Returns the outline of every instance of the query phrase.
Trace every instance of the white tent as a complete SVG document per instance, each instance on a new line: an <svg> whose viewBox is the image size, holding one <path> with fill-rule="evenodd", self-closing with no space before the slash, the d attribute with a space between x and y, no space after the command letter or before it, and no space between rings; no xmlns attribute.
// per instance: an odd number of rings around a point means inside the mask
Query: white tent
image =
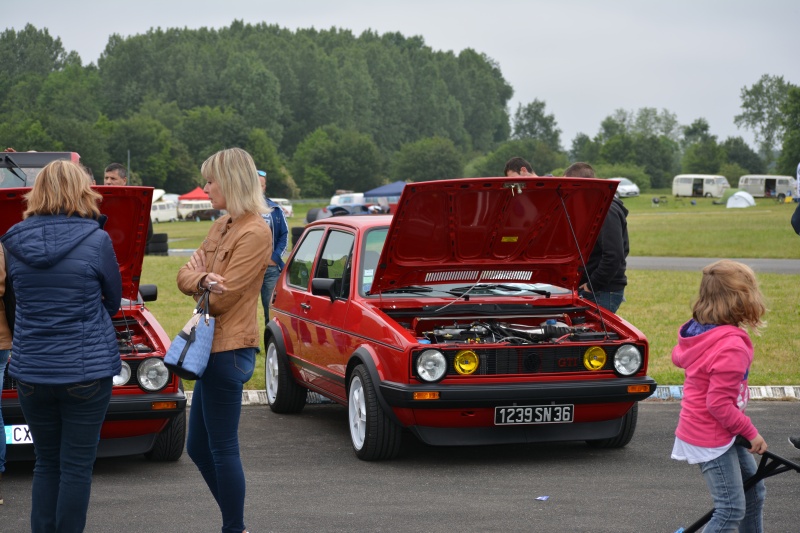
<svg viewBox="0 0 800 533"><path fill-rule="evenodd" d="M753 197L750 193L743 191L739 191L732 195L727 201L726 208L744 208L754 206L756 205Z"/></svg>

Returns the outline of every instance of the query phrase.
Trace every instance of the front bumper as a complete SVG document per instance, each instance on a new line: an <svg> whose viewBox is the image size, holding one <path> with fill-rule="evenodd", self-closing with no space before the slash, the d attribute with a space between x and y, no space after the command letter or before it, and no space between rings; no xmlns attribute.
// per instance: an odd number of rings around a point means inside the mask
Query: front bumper
<svg viewBox="0 0 800 533"><path fill-rule="evenodd" d="M643 377L617 378L602 380L568 381L540 383L521 383L470 385L448 384L404 384L393 382L381 382L379 388L381 394L388 405L395 408L430 409L496 407L518 404L533 404L545 402L568 403L576 404L630 402L643 400L655 392L657 384L655 380L648 376ZM439 392L439 400L414 400L414 392ZM647 392L628 392L629 386L647 386Z"/></svg>

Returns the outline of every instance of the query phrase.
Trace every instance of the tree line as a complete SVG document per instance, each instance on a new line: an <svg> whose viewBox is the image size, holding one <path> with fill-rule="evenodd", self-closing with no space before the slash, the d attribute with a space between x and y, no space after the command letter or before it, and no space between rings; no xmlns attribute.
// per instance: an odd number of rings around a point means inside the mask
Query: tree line
<svg viewBox="0 0 800 533"><path fill-rule="evenodd" d="M0 63L0 144L20 150L75 150L98 178L109 161L129 162L133 182L182 193L200 184L199 166L212 152L235 145L250 151L259 167L267 171L270 195L290 197L325 197L339 189L366 190L394 180L417 181L457 177L498 175L508 157L520 155L531 161L538 174L558 173L574 159L594 163L600 175L628 176L644 188L665 187L676 172L722 173L728 176L788 169L800 151L800 90L776 77L765 76L750 88L742 89L742 112L736 124L753 129L760 144L756 153L739 136L718 141L703 118L683 127L670 111L645 108L635 111L617 110L603 121L596 135L578 134L568 150L563 148L556 119L539 99L520 106L511 117L507 105L514 92L493 60L469 48L456 53L431 50L421 37L368 31L357 36L344 29L290 31L275 25L235 22L223 29L156 29L126 38L113 34L96 64L84 65L77 53L65 50L60 39L30 24L20 31L9 29L0 34L0 56L14 59Z"/></svg>

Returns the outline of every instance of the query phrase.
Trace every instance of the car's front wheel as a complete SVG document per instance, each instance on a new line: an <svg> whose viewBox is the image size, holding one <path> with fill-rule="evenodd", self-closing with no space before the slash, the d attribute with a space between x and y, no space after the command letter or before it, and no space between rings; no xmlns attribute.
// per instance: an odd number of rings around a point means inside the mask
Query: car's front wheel
<svg viewBox="0 0 800 533"><path fill-rule="evenodd" d="M380 404L371 378L364 365L358 365L351 375L348 392L348 420L352 444L355 453L359 459L371 461L375 460L392 459L398 455L401 443L401 428L387 416Z"/></svg>
<svg viewBox="0 0 800 533"><path fill-rule="evenodd" d="M157 437L154 445L152 449L144 454L148 460L157 461L177 461L182 455L185 443L186 429L186 413L184 411L172 419Z"/></svg>
<svg viewBox="0 0 800 533"><path fill-rule="evenodd" d="M595 448L621 448L625 446L629 443L633 436L636 428L638 416L638 403L634 403L632 407L623 418L622 428L619 434L612 438L586 441L588 445Z"/></svg>
<svg viewBox="0 0 800 533"><path fill-rule="evenodd" d="M275 341L272 337L267 344L265 360L265 376L267 401L270 408L273 412L284 414L297 413L301 411L305 405L306 401L307 390L296 383L287 364L279 352Z"/></svg>

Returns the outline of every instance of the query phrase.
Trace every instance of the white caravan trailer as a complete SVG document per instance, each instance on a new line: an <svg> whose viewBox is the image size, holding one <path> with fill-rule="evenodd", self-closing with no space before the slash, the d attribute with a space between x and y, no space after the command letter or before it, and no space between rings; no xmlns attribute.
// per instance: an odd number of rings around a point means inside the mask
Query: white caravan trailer
<svg viewBox="0 0 800 533"><path fill-rule="evenodd" d="M673 196L700 197L714 197L721 198L730 185L724 176L716 175L694 174L682 174L674 177L673 181L672 192Z"/></svg>

